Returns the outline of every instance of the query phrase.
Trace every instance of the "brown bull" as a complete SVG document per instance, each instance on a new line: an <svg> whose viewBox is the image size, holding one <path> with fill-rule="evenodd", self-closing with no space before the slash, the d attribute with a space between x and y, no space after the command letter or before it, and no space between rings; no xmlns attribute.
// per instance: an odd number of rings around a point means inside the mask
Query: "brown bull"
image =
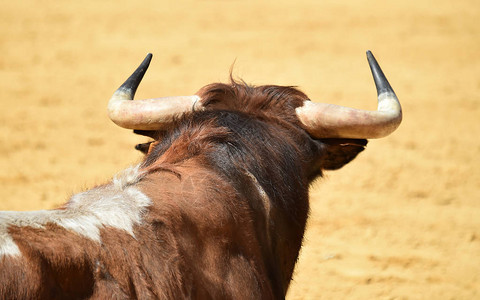
<svg viewBox="0 0 480 300"><path fill-rule="evenodd" d="M395 130L401 121L401 108L395 95L371 53L366 52L377 88L379 104L377 111L367 111L311 102L305 94L292 87L266 86L253 87L231 80L231 84L212 84L202 88L194 96L176 97L131 101L151 59L151 54L116 92L109 103L109 115L116 124L153 138L153 142L138 147L147 154L141 163L120 173L112 181L74 196L60 209L29 212L0 212L0 299L186 299L280 299L285 297L301 245L309 209L308 186L326 170L338 169L356 157L364 148L368 139L386 136Z"/></svg>

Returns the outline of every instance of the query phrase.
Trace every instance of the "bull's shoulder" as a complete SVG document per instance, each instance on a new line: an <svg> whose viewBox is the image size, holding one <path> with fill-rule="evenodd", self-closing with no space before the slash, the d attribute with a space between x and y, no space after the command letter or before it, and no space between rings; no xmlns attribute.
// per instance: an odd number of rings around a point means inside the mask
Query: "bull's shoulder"
<svg viewBox="0 0 480 300"><path fill-rule="evenodd" d="M155 240L162 248L160 263L169 262L170 266L164 265L163 269L167 268L171 274L191 274L182 279L186 287L192 287L199 298L206 297L223 298L244 293L249 291L261 298L271 293L271 289L266 280L266 274L262 250L255 228L255 215L243 194L238 192L228 179L208 168L196 168L189 166L181 166L169 171L165 170L146 176L138 186L152 201L152 205L145 216L145 222ZM259 287L257 291L252 291L252 286Z"/></svg>

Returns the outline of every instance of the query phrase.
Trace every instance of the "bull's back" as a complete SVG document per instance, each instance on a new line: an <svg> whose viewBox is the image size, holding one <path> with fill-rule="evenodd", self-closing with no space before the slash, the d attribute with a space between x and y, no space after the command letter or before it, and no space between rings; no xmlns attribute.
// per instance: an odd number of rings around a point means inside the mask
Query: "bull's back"
<svg viewBox="0 0 480 300"><path fill-rule="evenodd" d="M184 295L199 299L206 298L269 299L273 296L260 245L254 226L254 213L246 200L229 183L227 179L210 170L193 166L176 168L177 175L172 172L161 172L150 175L140 185L141 190L152 199L153 204L147 218L160 244L168 245L168 250L162 259L176 266L174 277L183 282Z"/></svg>

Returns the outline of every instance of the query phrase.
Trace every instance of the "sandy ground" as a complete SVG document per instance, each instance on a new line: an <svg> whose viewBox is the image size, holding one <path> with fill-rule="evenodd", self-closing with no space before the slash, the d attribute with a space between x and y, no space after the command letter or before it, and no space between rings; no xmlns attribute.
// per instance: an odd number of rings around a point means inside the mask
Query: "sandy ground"
<svg viewBox="0 0 480 300"><path fill-rule="evenodd" d="M480 299L480 24L480 5L478 0L328 1L206 1L66 1L0 0L0 210L25 210L51 208L64 202L71 194L107 180L121 169L138 161L142 157L131 147L145 139L113 125L106 116L106 104L112 92L149 52L154 53L154 60L138 93L138 98L190 94L207 83L227 80L230 67L235 60L234 74L253 84L297 85L314 100L374 110L376 95L364 51L371 48L404 105L404 121L399 130L388 138L370 141L368 149L347 167L329 174L311 190L312 210L305 243L287 299Z"/></svg>

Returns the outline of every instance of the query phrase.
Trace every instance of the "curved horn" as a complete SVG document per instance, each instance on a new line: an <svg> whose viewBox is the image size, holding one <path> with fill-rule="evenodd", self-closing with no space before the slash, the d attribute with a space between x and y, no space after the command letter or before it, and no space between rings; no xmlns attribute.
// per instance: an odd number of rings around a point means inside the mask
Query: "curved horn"
<svg viewBox="0 0 480 300"><path fill-rule="evenodd" d="M402 118L402 112L400 104L394 92L373 55L370 51L367 51L367 57L372 73L377 90L378 100L378 104L377 111L371 111L355 109L331 104L315 103L308 100L304 102L303 106L296 109L297 116L303 124L310 135L316 138L344 138L361 139L379 138L384 137L390 134L400 125Z"/></svg>
<svg viewBox="0 0 480 300"><path fill-rule="evenodd" d="M111 120L116 124L127 129L148 130L158 130L173 120L174 117L201 107L200 99L197 95L189 96L185 96L167 97L132 101L137 88L141 81L149 65L153 55L149 53L141 64L127 80L115 91L108 104L108 113Z"/></svg>

